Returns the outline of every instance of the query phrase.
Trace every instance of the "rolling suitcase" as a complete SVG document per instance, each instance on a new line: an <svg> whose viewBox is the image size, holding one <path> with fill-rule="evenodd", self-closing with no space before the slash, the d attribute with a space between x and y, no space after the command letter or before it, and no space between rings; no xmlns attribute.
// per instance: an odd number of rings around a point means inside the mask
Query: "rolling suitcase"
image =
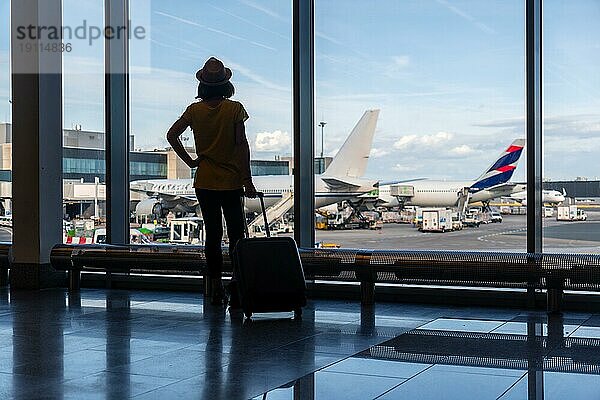
<svg viewBox="0 0 600 400"><path fill-rule="evenodd" d="M238 241L233 252L233 270L241 307L246 317L250 318L254 312L277 312L294 311L296 319L302 315L302 309L306 304L306 284L297 245L293 238L287 237L271 237L264 204L263 194L259 192L258 197L260 201L265 225L266 237L260 238L249 238L247 225L245 222L246 237Z"/></svg>

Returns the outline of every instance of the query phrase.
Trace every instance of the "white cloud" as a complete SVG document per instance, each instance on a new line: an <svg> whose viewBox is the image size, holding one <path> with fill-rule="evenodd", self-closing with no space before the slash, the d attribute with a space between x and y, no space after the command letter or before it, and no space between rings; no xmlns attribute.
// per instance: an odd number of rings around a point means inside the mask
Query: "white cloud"
<svg viewBox="0 0 600 400"><path fill-rule="evenodd" d="M410 61L410 57L406 55L401 55L403 56L393 56L392 58L394 62L396 67L405 67L409 65Z"/></svg>
<svg viewBox="0 0 600 400"><path fill-rule="evenodd" d="M557 136L562 137L577 134L581 134L587 136L591 134L597 135L600 134L600 115L596 114L579 114L575 115L551 116L545 118L544 121L545 136Z"/></svg>
<svg viewBox="0 0 600 400"><path fill-rule="evenodd" d="M392 146L396 149L402 150L407 149L409 145L413 144L417 141L418 137L415 135L406 135L408 136L403 136L397 141Z"/></svg>
<svg viewBox="0 0 600 400"><path fill-rule="evenodd" d="M458 146L451 149L450 152L451 154L459 156L467 155L471 154L475 152L475 149L474 149L468 145L463 144L463 145Z"/></svg>
<svg viewBox="0 0 600 400"><path fill-rule="evenodd" d="M418 169L414 166L412 165L408 165L396 164L392 167L392 170L400 172L410 172L415 171Z"/></svg>
<svg viewBox="0 0 600 400"><path fill-rule="evenodd" d="M375 158L383 157L384 156L389 154L391 153L387 150L378 148L372 148L370 153L370 157Z"/></svg>
<svg viewBox="0 0 600 400"><path fill-rule="evenodd" d="M404 150L409 148L409 146L430 147L436 147L452 139L454 135L452 133L444 132L439 132L435 134L419 136L415 135L409 135L403 136L398 140L394 143L393 148L400 150Z"/></svg>
<svg viewBox="0 0 600 400"><path fill-rule="evenodd" d="M522 130L525 126L526 122L524 116L517 116L519 117L505 118L507 119L492 120L484 122L479 123L475 123L474 126L479 127L504 128L511 128L518 129Z"/></svg>
<svg viewBox="0 0 600 400"><path fill-rule="evenodd" d="M391 62L386 60L386 63L376 62L371 62L370 68L373 70L380 70L387 77L394 79L399 79L399 77L404 76L404 70L410 65L411 61L409 55L397 55L391 57Z"/></svg>
<svg viewBox="0 0 600 400"><path fill-rule="evenodd" d="M261 132L257 133L255 141L255 149L258 151L276 151L289 150L291 146L291 138L289 133L278 130L272 132Z"/></svg>
<svg viewBox="0 0 600 400"><path fill-rule="evenodd" d="M438 133L431 135L425 135L421 137L420 138L420 142L425 145L430 146L436 146L444 142L446 142L452 139L454 135L450 133L444 132L438 132Z"/></svg>

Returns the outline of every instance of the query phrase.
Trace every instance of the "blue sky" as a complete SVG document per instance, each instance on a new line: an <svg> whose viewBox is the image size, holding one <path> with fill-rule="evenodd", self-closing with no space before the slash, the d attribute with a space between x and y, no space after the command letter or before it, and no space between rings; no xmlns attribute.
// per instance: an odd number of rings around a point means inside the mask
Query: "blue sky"
<svg viewBox="0 0 600 400"><path fill-rule="evenodd" d="M524 136L524 1L508 0L483 1L423 0L407 1L316 0L316 119L326 121L324 154L333 156L365 109L380 108L381 112L368 171L370 177L385 179L424 177L449 179L475 178L512 139ZM194 98L197 85L193 74L209 56L217 56L233 69L238 101L243 101L251 117L246 126L255 158L267 159L291 153L291 0L131 0L132 23L149 29L148 39L131 42L131 120L137 148L165 147L164 132ZM600 2L589 0L566 1L546 0L544 13L545 176L554 179L571 179L577 176L599 177L597 154L600 149L600 73L596 72L600 56ZM84 129L103 130L103 51L101 41L92 46L74 42L75 52L65 55L65 128L80 123ZM8 0L0 0L0 81L0 119L9 118L8 89ZM86 17L88 24L102 25L102 0L65 0L65 24L76 26ZM523 181L525 174L523 159L516 178ZM317 129L317 154L320 150L320 129Z"/></svg>

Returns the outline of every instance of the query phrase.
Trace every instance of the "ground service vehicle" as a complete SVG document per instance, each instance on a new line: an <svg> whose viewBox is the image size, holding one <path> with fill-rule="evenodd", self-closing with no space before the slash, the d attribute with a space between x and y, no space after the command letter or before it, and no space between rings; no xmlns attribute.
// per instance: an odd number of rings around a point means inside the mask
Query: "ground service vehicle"
<svg viewBox="0 0 600 400"><path fill-rule="evenodd" d="M440 208L436 209L432 208L433 209L422 209L422 223L421 230L424 232L444 232L452 230L452 214L451 210L444 209Z"/></svg>
<svg viewBox="0 0 600 400"><path fill-rule="evenodd" d="M463 220L463 224L464 226L475 227L479 227L479 226L481 222L480 222L478 214L474 213L466 213Z"/></svg>
<svg viewBox="0 0 600 400"><path fill-rule="evenodd" d="M462 230L463 228L463 222L462 222L458 213L454 213L452 216L452 230Z"/></svg>
<svg viewBox="0 0 600 400"><path fill-rule="evenodd" d="M170 220L170 236L169 240L171 243L184 244L204 244L204 223L202 218L198 217L188 217L186 218L178 218Z"/></svg>
<svg viewBox="0 0 600 400"><path fill-rule="evenodd" d="M500 223L504 220L503 219L502 215L498 212L491 212L490 214L490 218L492 223Z"/></svg>
<svg viewBox="0 0 600 400"><path fill-rule="evenodd" d="M557 207L557 214L556 221L583 221L587 220L587 215L584 211L580 209L575 205L568 206L561 206Z"/></svg>
<svg viewBox="0 0 600 400"><path fill-rule="evenodd" d="M137 229L130 228L130 244L149 244L151 243L149 239ZM106 228L99 228L94 230L93 243L96 244L101 244L106 243Z"/></svg>

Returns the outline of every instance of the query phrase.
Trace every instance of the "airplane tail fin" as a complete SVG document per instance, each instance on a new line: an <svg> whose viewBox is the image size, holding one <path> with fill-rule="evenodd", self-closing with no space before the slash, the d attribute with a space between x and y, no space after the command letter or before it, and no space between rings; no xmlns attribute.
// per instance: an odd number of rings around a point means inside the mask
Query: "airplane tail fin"
<svg viewBox="0 0 600 400"><path fill-rule="evenodd" d="M364 176L372 146L373 139L380 110L367 110L352 131L324 173L325 176L348 177L360 178Z"/></svg>
<svg viewBox="0 0 600 400"><path fill-rule="evenodd" d="M525 144L525 139L515 139L512 143L506 150L502 152L492 165L479 177L471 187L471 189L480 190L485 189L508 182L512 176L523 151Z"/></svg>

